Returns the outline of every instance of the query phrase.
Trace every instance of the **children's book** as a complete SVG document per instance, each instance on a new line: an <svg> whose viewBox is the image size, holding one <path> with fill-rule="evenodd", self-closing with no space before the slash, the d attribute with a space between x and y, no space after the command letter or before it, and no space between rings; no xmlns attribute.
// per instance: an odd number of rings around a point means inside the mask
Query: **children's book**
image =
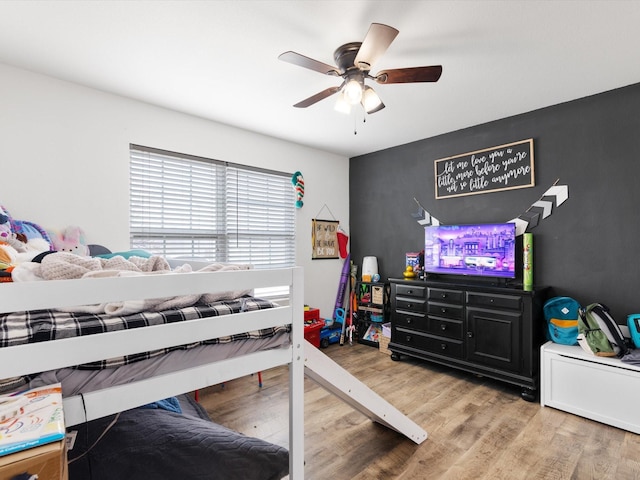
<svg viewBox="0 0 640 480"><path fill-rule="evenodd" d="M0 457L9 454L26 449L64 439L65 433L61 385L60 383L11 394L0 396Z"/></svg>
<svg viewBox="0 0 640 480"><path fill-rule="evenodd" d="M381 328L375 325L369 325L362 339L374 342L379 342L379 337L381 332Z"/></svg>

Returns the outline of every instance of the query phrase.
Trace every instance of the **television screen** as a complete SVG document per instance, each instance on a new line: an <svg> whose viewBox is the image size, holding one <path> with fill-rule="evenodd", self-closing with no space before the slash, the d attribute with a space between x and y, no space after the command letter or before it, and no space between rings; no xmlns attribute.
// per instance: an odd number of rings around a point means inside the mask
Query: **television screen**
<svg viewBox="0 0 640 480"><path fill-rule="evenodd" d="M503 223L499 224L453 225L425 226L424 268L427 273L483 276L492 277L515 278L516 244L516 236L515 223Z"/></svg>

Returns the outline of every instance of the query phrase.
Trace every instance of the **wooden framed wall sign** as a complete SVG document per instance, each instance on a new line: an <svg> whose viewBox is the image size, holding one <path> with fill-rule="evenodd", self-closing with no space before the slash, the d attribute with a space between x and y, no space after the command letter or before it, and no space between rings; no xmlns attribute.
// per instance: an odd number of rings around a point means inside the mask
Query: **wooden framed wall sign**
<svg viewBox="0 0 640 480"><path fill-rule="evenodd" d="M533 139L520 141L445 158L434 161L435 175L435 197L438 199L531 187L535 186Z"/></svg>
<svg viewBox="0 0 640 480"><path fill-rule="evenodd" d="M339 259L339 248L337 238L337 234L339 223L338 221L330 220L326 220L312 219L312 259Z"/></svg>

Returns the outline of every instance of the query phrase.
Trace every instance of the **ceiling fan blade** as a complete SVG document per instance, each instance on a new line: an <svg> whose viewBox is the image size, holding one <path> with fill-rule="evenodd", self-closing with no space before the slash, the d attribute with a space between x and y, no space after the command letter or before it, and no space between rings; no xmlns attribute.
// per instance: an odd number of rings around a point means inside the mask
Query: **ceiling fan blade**
<svg viewBox="0 0 640 480"><path fill-rule="evenodd" d="M324 90L306 99L295 104L294 107L301 108L305 108L314 104L334 94L340 90L341 86L331 87Z"/></svg>
<svg viewBox="0 0 640 480"><path fill-rule="evenodd" d="M292 51L288 51L281 54L278 58L283 61L328 75L332 75L339 76L340 74L338 71L337 67L326 64Z"/></svg>
<svg viewBox="0 0 640 480"><path fill-rule="evenodd" d="M397 29L383 24L376 23L372 23L362 43L353 64L362 70L369 71L372 65L384 54L399 32Z"/></svg>
<svg viewBox="0 0 640 480"><path fill-rule="evenodd" d="M377 83L384 84L409 83L418 82L437 82L442 73L442 66L426 66L424 67L416 67L384 70L378 73L374 78Z"/></svg>

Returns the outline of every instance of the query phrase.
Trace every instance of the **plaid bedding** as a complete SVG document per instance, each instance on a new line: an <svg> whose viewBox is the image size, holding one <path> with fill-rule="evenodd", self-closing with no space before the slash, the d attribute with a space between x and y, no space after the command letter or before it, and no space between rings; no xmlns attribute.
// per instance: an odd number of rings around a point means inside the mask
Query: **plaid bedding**
<svg viewBox="0 0 640 480"><path fill-rule="evenodd" d="M83 336L119 330L130 329L209 317L214 317L247 311L261 310L278 306L270 301L253 297L243 297L233 300L221 301L206 305L202 304L159 312L145 312L122 317L81 313L70 313L48 310L0 314L0 348L15 345L47 341L78 336ZM268 338L281 331L289 331L291 326L281 326L189 344L104 360L76 366L75 368L87 370L96 370L116 367L159 356L174 350L183 350L206 344L227 343L245 339Z"/></svg>

